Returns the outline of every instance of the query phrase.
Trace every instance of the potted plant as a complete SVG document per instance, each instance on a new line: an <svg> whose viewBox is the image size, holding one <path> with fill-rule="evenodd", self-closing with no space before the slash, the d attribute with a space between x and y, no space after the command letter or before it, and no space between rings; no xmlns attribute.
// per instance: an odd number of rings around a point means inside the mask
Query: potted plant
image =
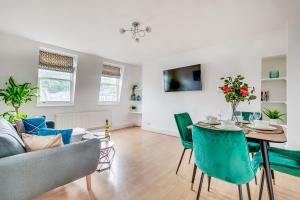
<svg viewBox="0 0 300 200"><path fill-rule="evenodd" d="M0 90L0 98L4 101L6 105L14 107L14 111L9 111L2 114L1 116L7 119L12 123L13 123L14 118L22 118L26 116L20 113L20 107L28 102L32 101L32 98L38 96L37 92L38 88L37 86L31 85L33 84L27 82L22 84L17 84L11 76L8 81L8 82L5 83L5 88L1 89Z"/></svg>
<svg viewBox="0 0 300 200"><path fill-rule="evenodd" d="M282 116L286 115L283 113L279 113L281 112L275 109L273 110L267 109L266 108L263 112L270 120L270 124L274 124L275 125L279 123L279 119L281 121L283 121Z"/></svg>
<svg viewBox="0 0 300 200"><path fill-rule="evenodd" d="M239 75L235 77L230 76L225 78L223 77L220 79L223 81L223 85L219 87L222 92L224 93L226 102L230 103L232 111L232 121L236 120L238 123L238 119L236 115L237 108L240 102L242 102L247 101L250 105L250 101L255 100L256 96L254 95L255 89L254 87L249 87L247 83L243 82L244 78L243 76Z"/></svg>

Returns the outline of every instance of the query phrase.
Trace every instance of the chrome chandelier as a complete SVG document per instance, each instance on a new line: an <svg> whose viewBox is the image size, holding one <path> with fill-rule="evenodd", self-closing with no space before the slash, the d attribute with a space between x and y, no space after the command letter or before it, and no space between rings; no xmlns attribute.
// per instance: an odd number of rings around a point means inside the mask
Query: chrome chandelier
<svg viewBox="0 0 300 200"><path fill-rule="evenodd" d="M149 33L151 32L151 28L152 27L148 26L144 29L140 29L140 23L138 22L133 22L132 24L132 28L128 29L120 28L120 32L121 34L125 34L125 32L131 32L132 34L132 38L137 42L139 42L141 37L143 37L147 34L145 33Z"/></svg>

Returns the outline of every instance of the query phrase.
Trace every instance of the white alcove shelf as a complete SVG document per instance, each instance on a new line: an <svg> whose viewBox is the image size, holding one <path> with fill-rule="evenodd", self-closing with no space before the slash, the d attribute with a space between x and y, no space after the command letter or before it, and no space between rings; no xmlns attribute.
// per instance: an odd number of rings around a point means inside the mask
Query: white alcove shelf
<svg viewBox="0 0 300 200"><path fill-rule="evenodd" d="M287 79L286 75L287 61L286 55L279 55L277 56L266 57L262 58L261 83L261 91L269 91L269 100L267 101L262 101L261 104L261 110L269 109L274 110L274 109L278 110L282 113L285 113L286 115L282 117L283 121L279 123L286 125L287 121ZM279 72L279 78L269 78L269 72L272 71L276 71L278 70ZM268 121L268 117L263 114L263 119Z"/></svg>

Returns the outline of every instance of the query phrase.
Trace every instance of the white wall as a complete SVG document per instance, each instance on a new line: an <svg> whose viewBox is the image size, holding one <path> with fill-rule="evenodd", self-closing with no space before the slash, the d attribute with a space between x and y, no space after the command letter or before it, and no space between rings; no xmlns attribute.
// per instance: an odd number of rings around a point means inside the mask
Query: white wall
<svg viewBox="0 0 300 200"><path fill-rule="evenodd" d="M300 23L299 19L300 1L294 0L293 6L290 9L290 13L288 25L288 52L287 63L288 61L287 74L288 79L287 86L287 96L288 102L287 106L288 114L288 147L292 149L300 149L300 130L299 126L300 118L300 97L299 93L300 89L299 90L300 80Z"/></svg>
<svg viewBox="0 0 300 200"><path fill-rule="evenodd" d="M136 123L138 119L136 116L128 114L130 103L129 101L132 85L140 81L141 73L141 67L118 62L93 55L78 52L64 49L15 36L4 34L0 34L0 87L4 87L4 82L8 80L9 76L13 76L17 82L30 82L37 85L38 58L39 48L43 47L76 55L78 56L78 64L76 80L75 102L75 106L59 107L36 107L36 100L35 100L21 108L21 112L34 116L35 115L46 115L48 119L54 119L54 115L57 113L86 111L111 110L112 112L112 125L116 128L131 125ZM112 106L99 106L98 103L100 73L103 62L110 62L125 66L120 105ZM0 102L0 113L10 110L3 102Z"/></svg>
<svg viewBox="0 0 300 200"><path fill-rule="evenodd" d="M286 54L287 33L284 27L282 30L275 31L269 34L263 35L251 41L232 41L215 46L203 49L198 49L191 51L174 55L164 58L143 64L143 85L144 91L143 114L142 125L144 129L167 134L177 135L177 130L173 114L183 112L189 112L194 122L200 119L207 113L216 113L229 111L229 105L225 103L223 94L219 92L218 87L223 83L218 79L223 76L228 76L240 74L245 76L247 82L257 90L258 101L254 102L249 106L246 103L240 106L240 110L251 110L260 111L260 90L261 68L261 62L263 57ZM163 70L173 68L186 66L194 64L202 64L202 76L203 90L190 92L175 92L165 93L163 87Z"/></svg>

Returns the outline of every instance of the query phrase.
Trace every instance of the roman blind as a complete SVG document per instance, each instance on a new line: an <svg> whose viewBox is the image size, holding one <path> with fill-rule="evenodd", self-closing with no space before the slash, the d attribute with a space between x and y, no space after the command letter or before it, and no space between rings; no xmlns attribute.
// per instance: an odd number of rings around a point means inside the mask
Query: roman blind
<svg viewBox="0 0 300 200"><path fill-rule="evenodd" d="M44 50L40 50L39 55L39 68L44 69L56 71L72 73L74 72L74 64L73 57L59 54L45 51Z"/></svg>
<svg viewBox="0 0 300 200"><path fill-rule="evenodd" d="M106 64L103 64L103 66L102 75L111 77L120 78L121 74L120 68L118 67Z"/></svg>

